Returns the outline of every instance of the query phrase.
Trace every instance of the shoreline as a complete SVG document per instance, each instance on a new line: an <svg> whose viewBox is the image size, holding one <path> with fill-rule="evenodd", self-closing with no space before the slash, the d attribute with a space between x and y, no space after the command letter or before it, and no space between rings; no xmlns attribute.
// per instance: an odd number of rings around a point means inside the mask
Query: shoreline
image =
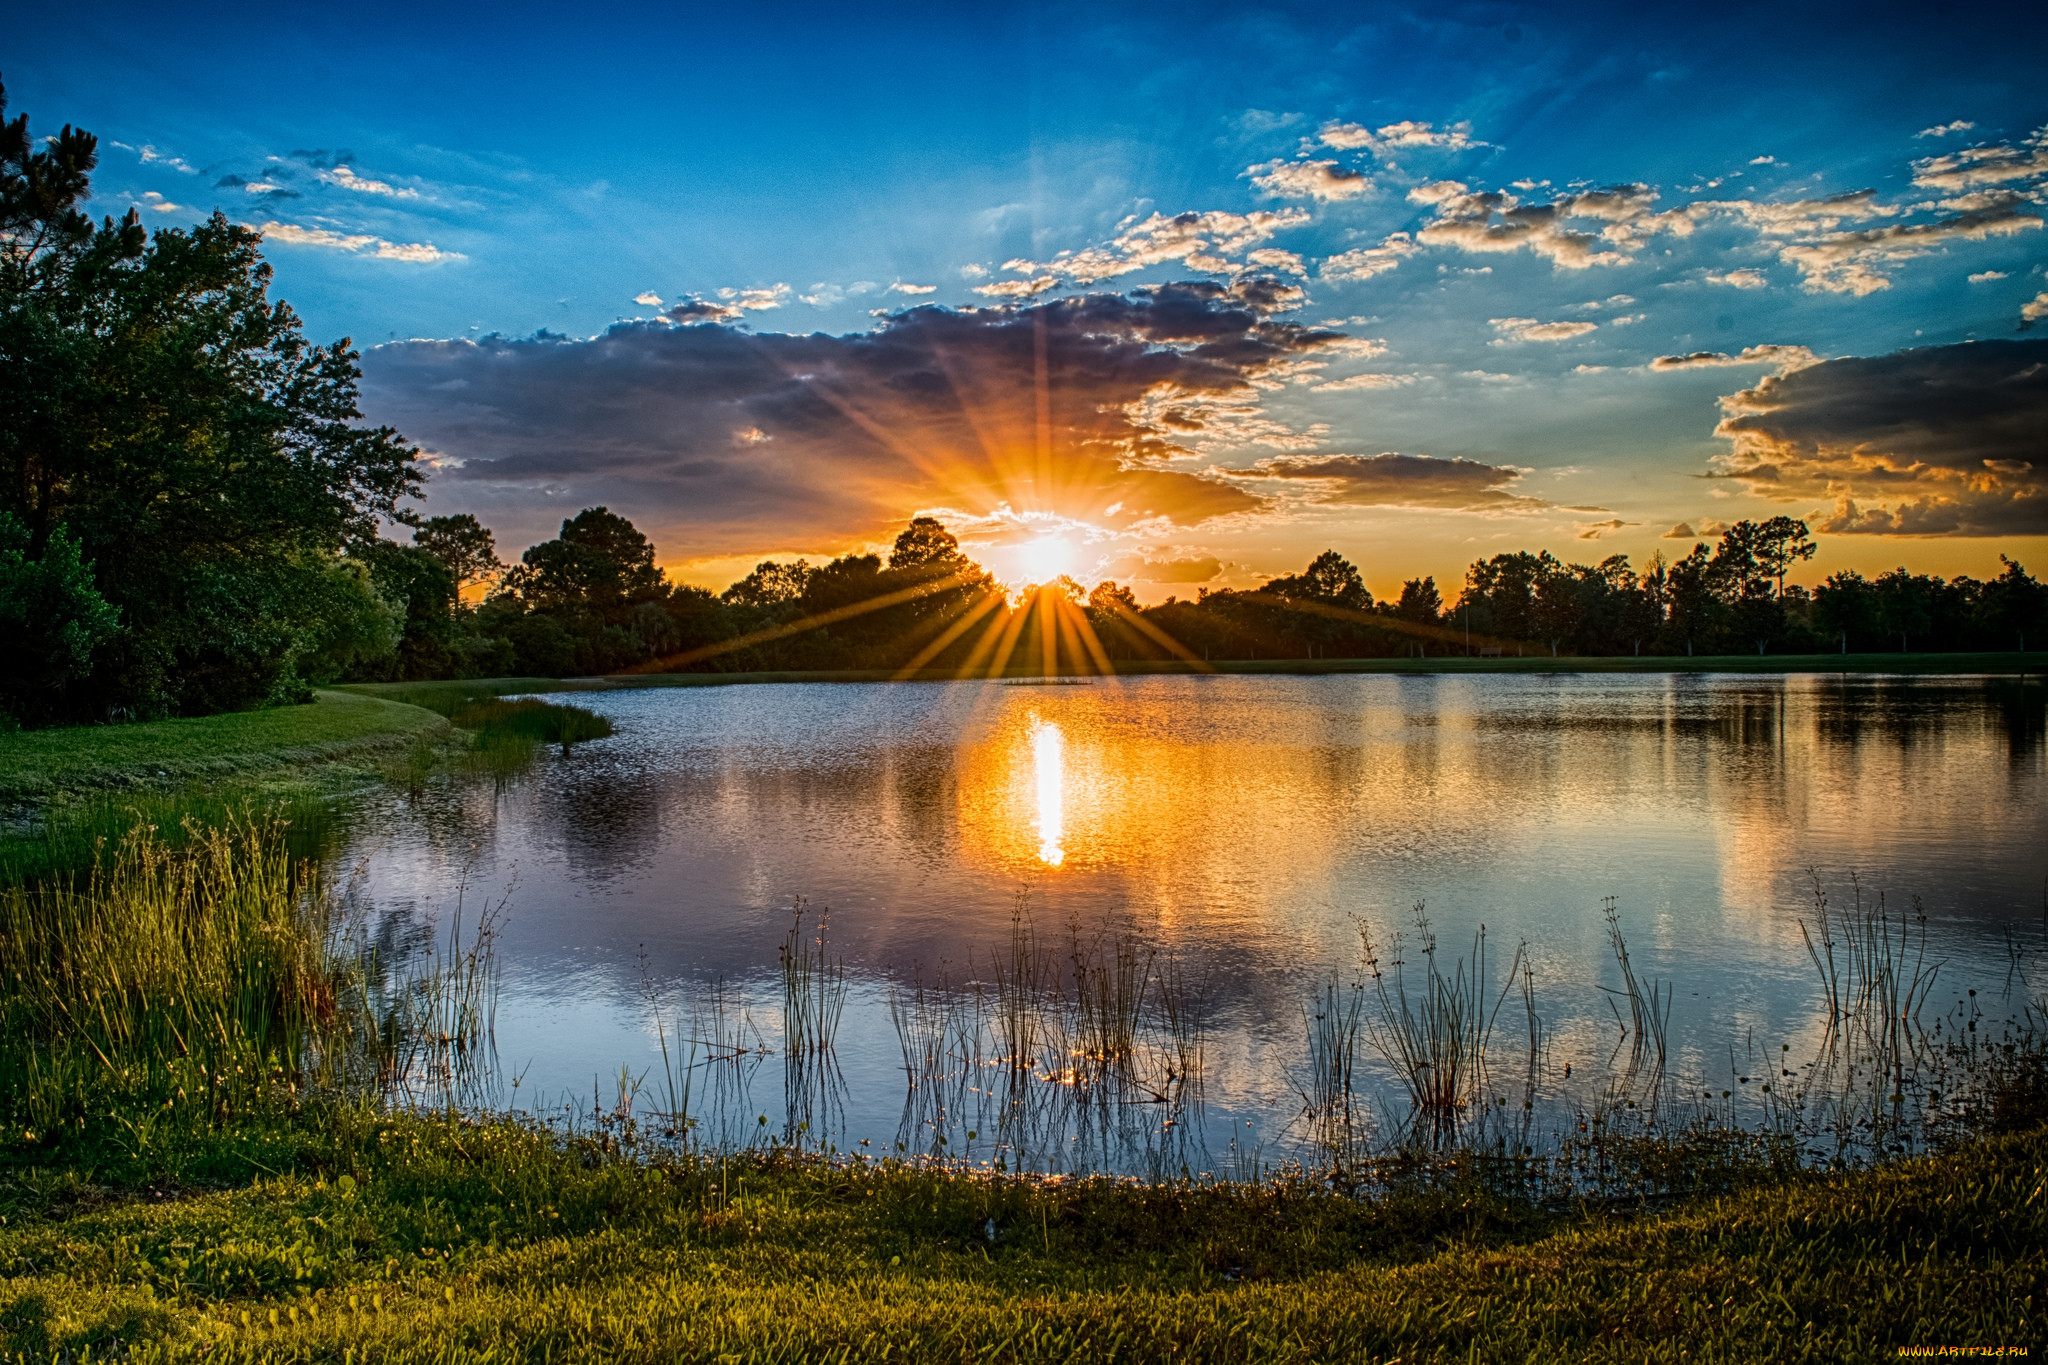
<svg viewBox="0 0 2048 1365"><path fill-rule="evenodd" d="M1109 675L1010 670L998 675L963 678L951 669L925 669L910 673L885 669L708 673L626 673L519 682L536 684L534 691L596 691L640 688L832 683L1080 680L1154 676L1250 676L1572 674L1706 674L1910 676L2048 676L2048 651L2011 652L1870 654L1667 656L1587 656L1499 658L1437 657L1428 658L1318 659L1117 662ZM345 685L366 695L384 695L408 688L473 686L494 689L502 680L486 680L473 683L371 684Z"/></svg>
<svg viewBox="0 0 2048 1365"><path fill-rule="evenodd" d="M450 722L432 711L373 695L319 688L314 703L141 723L62 727L0 735L0 808L36 806L123 792L173 792L190 785L221 782L327 790L349 785L374 774L374 758L392 753L421 738L437 744L451 739Z"/></svg>

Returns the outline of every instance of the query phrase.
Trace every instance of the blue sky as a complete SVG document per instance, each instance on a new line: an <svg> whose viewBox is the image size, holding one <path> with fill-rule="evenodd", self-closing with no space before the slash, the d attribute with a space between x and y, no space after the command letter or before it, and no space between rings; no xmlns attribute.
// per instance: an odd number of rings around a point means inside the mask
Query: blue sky
<svg viewBox="0 0 2048 1365"><path fill-rule="evenodd" d="M1437 6L708 9L363 7L326 12L96 7L18 15L0 55L12 109L102 136L97 208L176 227L216 208L265 231L277 286L320 339L349 334L364 348L368 416L394 422L437 459L431 510L477 510L515 551L582 506L604 501L646 527L680 576L719 585L765 554L822 556L884 540L913 511L939 511L1002 573L1024 544L1056 536L1077 573L1133 579L1145 598L1292 569L1327 544L1349 553L1383 597L1416 572L1454 581L1475 555L1542 546L1572 560L1676 551L1737 516L1810 515L1825 545L1813 575L1848 567L1994 573L2000 551L2048 564L2048 411L2028 309L2047 315L2048 25L2031 6L1930 6L1895 21L1859 9ZM1925 410L1895 411L1903 386L1937 395Z"/></svg>

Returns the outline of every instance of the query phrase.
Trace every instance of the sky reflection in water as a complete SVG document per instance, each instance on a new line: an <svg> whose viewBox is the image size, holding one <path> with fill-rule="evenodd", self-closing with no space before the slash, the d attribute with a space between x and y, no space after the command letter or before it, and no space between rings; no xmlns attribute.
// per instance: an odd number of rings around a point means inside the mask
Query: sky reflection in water
<svg viewBox="0 0 2048 1365"><path fill-rule="evenodd" d="M902 1060L884 1000L892 985L986 982L1019 905L1045 941L1095 942L1102 933L1134 934L1200 981L1211 1012L1206 1113L1192 1126L1219 1148L1234 1134L1280 1153L1296 1136L1306 1001L1331 970L1356 971L1359 921L1412 945L1418 903L1448 950L1464 952L1483 924L1497 964L1526 940L1554 1065L1597 1076L1616 1039L1602 897L1616 896L1638 974L1673 983L1674 1067L1705 1073L1757 1052L1817 1042L1816 980L1799 932L1816 872L1840 903L1854 875L1868 891L1924 904L1942 1004L1975 985L1995 1007L2008 981L2006 931L2043 932L2042 689L1985 680L1590 676L1149 678L1028 689L997 684L760 686L618 692L581 699L615 719L617 737L553 757L503 794L475 786L440 793L423 821L397 801L370 817L350 857L370 855L363 891L382 913L443 914L466 864L473 887L512 884L497 1038L505 1075L524 1074L520 1098L613 1095L620 1066L639 1073L658 1060L645 985L681 999L723 978L774 1047L776 954L795 896L829 909L829 934L851 968L832 1140L892 1141L905 1117ZM777 1122L796 1112L771 1061L742 1105Z"/></svg>

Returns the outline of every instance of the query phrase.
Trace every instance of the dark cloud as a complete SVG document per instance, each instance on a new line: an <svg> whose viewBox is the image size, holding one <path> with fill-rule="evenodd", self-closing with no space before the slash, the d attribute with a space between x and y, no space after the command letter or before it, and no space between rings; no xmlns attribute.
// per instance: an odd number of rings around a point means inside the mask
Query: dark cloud
<svg viewBox="0 0 2048 1365"><path fill-rule="evenodd" d="M1476 511L1532 511L1550 504L1511 492L1512 487L1522 476L1520 471L1459 458L1445 459L1388 452L1370 456L1344 455L1285 455L1262 460L1240 476L1317 481L1321 489L1316 501L1336 505L1410 507Z"/></svg>
<svg viewBox="0 0 2048 1365"><path fill-rule="evenodd" d="M1833 360L1781 375L1721 400L1727 415L1716 430L1734 443L1719 472L1780 501L1827 498L1835 507L1819 528L1835 532L1931 536L1984 536L2048 533L2048 341L1998 340Z"/></svg>
<svg viewBox="0 0 2048 1365"><path fill-rule="evenodd" d="M886 318L870 332L848 336L756 334L716 323L624 322L591 339L403 341L365 356L365 406L373 420L392 423L443 460L438 495L493 513L504 532L547 531L564 510L603 501L650 527L669 556L694 557L873 535L919 509L1044 509L1118 526L1158 517L1181 526L1262 507L1263 499L1239 483L1173 466L1188 439L1259 393L1252 381L1291 361L1347 342L1340 334L1263 319L1259 304L1212 283L1173 283L1124 295L1103 293L988 310L920 307Z"/></svg>

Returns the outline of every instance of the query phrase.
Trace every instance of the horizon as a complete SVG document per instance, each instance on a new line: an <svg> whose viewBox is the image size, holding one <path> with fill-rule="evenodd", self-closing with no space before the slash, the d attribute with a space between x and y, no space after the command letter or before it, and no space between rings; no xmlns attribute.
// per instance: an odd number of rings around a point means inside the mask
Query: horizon
<svg viewBox="0 0 2048 1365"><path fill-rule="evenodd" d="M1791 579L1809 586L1842 569L1993 576L2001 555L2048 566L2048 343L2027 329L2048 314L2048 102L2037 91L2041 28L2016 7L1855 26L1833 11L1778 15L1762 36L1734 19L1486 4L1426 19L1395 9L1152 16L1044 8L938 24L911 7L866 15L596 17L571 32L514 13L484 34L462 16L372 11L362 22L133 9L27 17L3 63L11 109L43 134L68 121L101 137L93 210L181 228L217 209L263 232L274 285L318 342L351 335L364 352L366 418L396 425L432 463L425 513L475 512L513 555L581 508L606 504L645 530L675 581L721 589L760 562L877 551L915 514L937 515L1005 583L1058 537L1080 582L1113 577L1148 602L1285 575L1333 547L1386 599L1409 577L1460 584L1468 562L1526 548L1579 562L1680 554L1740 518L1807 517L1821 551ZM307 98L276 100L276 72L290 71Z"/></svg>

